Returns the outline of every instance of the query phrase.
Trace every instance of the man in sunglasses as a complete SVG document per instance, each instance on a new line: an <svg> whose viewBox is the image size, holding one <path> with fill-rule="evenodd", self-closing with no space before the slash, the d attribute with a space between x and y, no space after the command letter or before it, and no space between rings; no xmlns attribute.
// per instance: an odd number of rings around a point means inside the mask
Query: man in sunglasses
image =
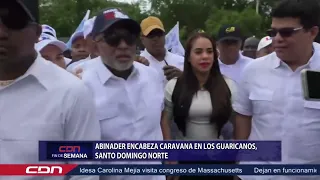
<svg viewBox="0 0 320 180"><path fill-rule="evenodd" d="M165 49L165 30L163 24L159 18L151 16L141 21L140 25L142 30L141 40L146 49L140 55L144 57L149 60L150 65L149 66L153 68L158 72L160 77L164 80L162 80L163 88L168 80L169 80L180 75L183 69L184 57L172 53Z"/></svg>
<svg viewBox="0 0 320 180"><path fill-rule="evenodd" d="M305 69L319 70L320 66L320 51L319 44L313 42L319 32L320 12L319 0L282 0L273 10L271 14L272 20L271 28L268 32L272 39L272 43L275 52L268 55L247 65L242 74L242 82L240 82L234 106L234 110L238 113L236 117L236 126L235 130L236 139L256 141L275 140L281 141L282 145L281 150L282 153L281 162L254 162L254 164L320 164L320 102L304 100L301 79L301 71ZM275 176L245 177L244 175L243 180L251 179L266 180L264 179L281 180L303 180L301 179L315 180L319 179L319 176Z"/></svg>
<svg viewBox="0 0 320 180"><path fill-rule="evenodd" d="M0 113L0 164L39 164L38 146L39 140L71 141L76 140L100 140L100 132L99 122L95 120L95 112L93 99L83 82L76 77L41 57L36 51L34 47L41 33L41 26L35 21L34 17L24 3L32 2L25 0L12 0L8 1L0 1ZM12 177L0 177L7 180L14 179L40 179L37 177ZM98 177L93 176L84 178L90 180L98 179ZM61 176L54 179L61 180L66 178ZM82 179L85 177L75 177L73 179ZM47 179L43 176L41 179Z"/></svg>
<svg viewBox="0 0 320 180"><path fill-rule="evenodd" d="M92 91L95 96L97 112L97 119L100 122L103 140L142 140L159 141L163 140L162 131L160 124L161 115L163 108L164 93L157 93L162 88L159 82L161 80L154 69L135 61L136 57L136 49L137 43L141 30L139 24L130 18L118 8L110 8L101 11L96 17L92 32L93 38L96 42L97 50L100 56L100 60L91 62L87 71L83 72L82 79ZM108 180L164 180L166 176L107 176L102 178ZM120 164L150 164L150 162L117 162ZM161 164L161 162L152 162L153 164ZM116 162L107 162L111 164Z"/></svg>

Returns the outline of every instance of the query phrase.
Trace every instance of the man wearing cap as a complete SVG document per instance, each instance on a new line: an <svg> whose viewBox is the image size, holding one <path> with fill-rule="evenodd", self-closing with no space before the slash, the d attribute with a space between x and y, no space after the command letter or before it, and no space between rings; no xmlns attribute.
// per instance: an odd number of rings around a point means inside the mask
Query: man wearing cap
<svg viewBox="0 0 320 180"><path fill-rule="evenodd" d="M140 140L159 141L163 140L162 129L160 125L161 114L163 109L163 105L164 93L157 93L161 87L159 83L157 72L153 69L135 61L136 55L136 45L141 32L139 24L130 18L118 8L110 8L101 11L96 18L92 32L93 38L96 42L97 49L100 56L100 60L91 63L88 71L84 71L82 78L91 90L95 96L97 112L97 117L100 123L101 131L103 140L115 140L119 141L136 140ZM102 178L108 180L164 180L166 176L107 176ZM161 164L161 162L133 162L122 161L118 162L105 162L109 164Z"/></svg>
<svg viewBox="0 0 320 180"><path fill-rule="evenodd" d="M57 38L56 32L54 28L48 25L44 24L40 25L42 26L42 33L53 36L53 37Z"/></svg>
<svg viewBox="0 0 320 180"><path fill-rule="evenodd" d="M165 49L165 30L163 24L159 18L151 16L141 21L140 27L142 31L141 40L145 48L141 55L142 56L149 60L150 65L149 66L155 69L158 73L161 78L161 82L164 87L168 80L169 80L180 75L183 69L184 57L174 54Z"/></svg>
<svg viewBox="0 0 320 180"><path fill-rule="evenodd" d="M272 38L269 36L265 36L267 37L263 37L260 41L258 45L257 52L256 51L257 55L257 58L259 58L267 55L273 52L274 50L272 46Z"/></svg>
<svg viewBox="0 0 320 180"><path fill-rule="evenodd" d="M74 62L68 66L67 70L73 73L78 74L80 75L83 70L86 66L87 63L89 63L91 62L87 60L92 60L97 58L98 56L96 49L95 43L92 38L92 30L94 22L96 17L93 17L85 21L84 26L83 34L85 42L85 47L87 52L89 52L89 56L84 59Z"/></svg>
<svg viewBox="0 0 320 180"><path fill-rule="evenodd" d="M248 57L243 56L240 51L242 43L242 36L239 27L236 25L224 25L219 28L218 37L217 48L219 52L219 65L221 73L225 76L231 79L237 84L240 80L240 75L243 69L252 59ZM225 139L231 139L233 136L233 126L231 122L235 119L232 117L229 122L223 128L222 133Z"/></svg>
<svg viewBox="0 0 320 180"><path fill-rule="evenodd" d="M39 140L55 141L100 140L100 129L98 121L95 118L95 109L93 99L83 82L71 74L42 58L36 51L34 47L41 33L41 26L37 23L25 4L28 1L12 0L8 1L0 1L0 105L0 164L39 164L38 144ZM6 177L0 177L1 180L24 180L47 179L47 177L38 177L8 176ZM68 179L75 179L98 180L97 176L90 176L84 177L74 176ZM56 180L63 180L67 178L62 176L53 178Z"/></svg>
<svg viewBox="0 0 320 180"><path fill-rule="evenodd" d="M243 49L243 53L242 51L243 56L244 56L254 59L256 58L256 53L259 42L259 38L258 40L255 36L247 38L244 42Z"/></svg>
<svg viewBox="0 0 320 180"><path fill-rule="evenodd" d="M253 60L252 58L247 57L243 56L240 52L242 41L242 37L240 29L237 25L224 25L220 27L218 34L218 40L219 60L219 64L221 72L223 75L231 79L237 83L240 81L240 73L247 64Z"/></svg>
<svg viewBox="0 0 320 180"><path fill-rule="evenodd" d="M53 36L53 39L58 39L57 36L55 29L51 26L50 25L42 24L41 27L42 27L42 31L41 38L40 37L39 41L43 39L43 37L49 37L47 38L52 39ZM71 62L72 60L66 57L64 57L64 61L65 65L63 66L65 66ZM64 52L68 49L67 48L62 51ZM60 42L62 42L61 40Z"/></svg>
<svg viewBox="0 0 320 180"><path fill-rule="evenodd" d="M71 41L71 53L72 61L68 64L67 65L67 70L71 72L71 71L75 65L74 63L84 59L88 59L90 53L88 51L86 47L86 41L84 38L83 30L79 32L75 32L74 35L73 33L70 39Z"/></svg>
<svg viewBox="0 0 320 180"><path fill-rule="evenodd" d="M67 48L66 44L64 42L60 41L55 38L51 36L46 36L46 34L42 34L39 39L40 39L38 43L36 43L35 48L39 53L40 51L41 56L47 60L52 62L53 63L64 69L66 68L65 60L64 57L63 53Z"/></svg>

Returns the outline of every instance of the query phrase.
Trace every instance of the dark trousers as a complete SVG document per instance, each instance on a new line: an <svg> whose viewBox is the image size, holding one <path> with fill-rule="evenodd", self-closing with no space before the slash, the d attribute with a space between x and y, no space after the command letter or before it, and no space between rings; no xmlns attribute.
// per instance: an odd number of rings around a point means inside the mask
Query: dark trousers
<svg viewBox="0 0 320 180"><path fill-rule="evenodd" d="M179 180L233 180L233 176L180 176ZM185 162L179 162L179 164L207 164L205 165L210 164L234 164L234 162L215 162L217 161L213 162L209 161L210 162L201 162L203 161L199 162L198 161L194 162L187 162L183 161Z"/></svg>

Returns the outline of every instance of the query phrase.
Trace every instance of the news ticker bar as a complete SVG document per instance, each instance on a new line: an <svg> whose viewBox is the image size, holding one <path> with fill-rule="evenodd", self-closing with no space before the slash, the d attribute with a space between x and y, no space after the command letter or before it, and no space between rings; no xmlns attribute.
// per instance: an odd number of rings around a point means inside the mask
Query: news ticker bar
<svg viewBox="0 0 320 180"><path fill-rule="evenodd" d="M113 175L172 175L181 176L185 175L202 176L216 176L227 175L231 176L236 175L254 175L258 176L265 175L286 175L291 176L296 175L303 176L320 175L320 165L248 165L223 165L219 164L207 165L198 165L194 164L190 165L86 165L64 164L32 164L18 165L9 164L5 165L0 165L0 176L13 175L20 175L43 176L53 176L76 175L106 175L104 176Z"/></svg>
<svg viewBox="0 0 320 180"><path fill-rule="evenodd" d="M39 160L42 161L122 161L213 161L211 160L220 161L281 161L281 141L80 141L76 142L58 141L39 141Z"/></svg>

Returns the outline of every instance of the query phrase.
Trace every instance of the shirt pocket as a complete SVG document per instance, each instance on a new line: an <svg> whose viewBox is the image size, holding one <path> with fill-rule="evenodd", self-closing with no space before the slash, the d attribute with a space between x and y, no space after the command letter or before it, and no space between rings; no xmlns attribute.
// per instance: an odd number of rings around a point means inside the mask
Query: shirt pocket
<svg viewBox="0 0 320 180"><path fill-rule="evenodd" d="M319 128L320 130L320 102L314 101L306 101L305 99L304 104L304 111L303 109L304 117L304 122L302 122L306 125L310 125L310 127Z"/></svg>
<svg viewBox="0 0 320 180"><path fill-rule="evenodd" d="M103 105L103 109L101 106L97 111L97 116L96 116L99 121L110 120L111 120L119 115L119 111L118 104L114 103L109 103L111 104L107 104Z"/></svg>
<svg viewBox="0 0 320 180"><path fill-rule="evenodd" d="M266 89L255 89L249 94L249 98L252 102L252 106L253 114L262 115L273 112L272 111L272 107L273 109L272 103L273 99L274 91Z"/></svg>
<svg viewBox="0 0 320 180"><path fill-rule="evenodd" d="M97 109L97 116L96 116L98 120L100 125L100 129L102 134L102 138L105 140L112 138L116 134L123 131L123 126L124 120L119 118L120 112L118 104L114 103L109 103L111 104L104 104L102 109L101 107Z"/></svg>

